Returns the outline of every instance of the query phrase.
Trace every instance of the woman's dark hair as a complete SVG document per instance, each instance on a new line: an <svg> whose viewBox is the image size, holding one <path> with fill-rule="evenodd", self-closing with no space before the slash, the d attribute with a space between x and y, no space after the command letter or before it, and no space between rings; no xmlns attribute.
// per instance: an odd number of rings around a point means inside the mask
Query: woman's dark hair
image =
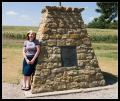
<svg viewBox="0 0 120 101"><path fill-rule="evenodd" d="M29 40L29 34L31 33L27 33L26 39ZM36 38L36 34L37 33L33 32L35 36L33 40L37 39Z"/></svg>

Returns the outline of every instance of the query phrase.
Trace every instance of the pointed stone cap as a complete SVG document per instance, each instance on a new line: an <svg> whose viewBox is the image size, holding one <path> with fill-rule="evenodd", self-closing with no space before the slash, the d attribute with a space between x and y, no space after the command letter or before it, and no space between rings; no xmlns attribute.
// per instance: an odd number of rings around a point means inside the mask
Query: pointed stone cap
<svg viewBox="0 0 120 101"><path fill-rule="evenodd" d="M46 6L46 8L42 10L42 14L43 13L47 11L49 12L53 11L57 11L68 12L73 12L80 13L85 9L83 8L77 8L67 7L59 6L61 7L53 6Z"/></svg>

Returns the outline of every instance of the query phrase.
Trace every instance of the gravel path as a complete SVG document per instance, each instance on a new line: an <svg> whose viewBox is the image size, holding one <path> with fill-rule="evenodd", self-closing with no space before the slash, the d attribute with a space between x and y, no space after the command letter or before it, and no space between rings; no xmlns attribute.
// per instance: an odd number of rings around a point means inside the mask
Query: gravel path
<svg viewBox="0 0 120 101"><path fill-rule="evenodd" d="M37 97L31 99L119 99L118 98L118 83L114 83L116 84L111 85L111 88L103 90L97 91L88 92L84 93L77 93L71 94L61 95L51 96ZM21 90L20 83L19 85L13 84L2 83L2 99L30 99L32 98L26 98L24 94L24 91Z"/></svg>

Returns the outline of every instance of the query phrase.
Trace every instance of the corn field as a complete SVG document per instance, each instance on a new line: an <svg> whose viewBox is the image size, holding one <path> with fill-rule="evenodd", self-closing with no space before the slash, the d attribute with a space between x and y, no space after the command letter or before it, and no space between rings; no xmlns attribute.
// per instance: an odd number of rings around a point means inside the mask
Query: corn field
<svg viewBox="0 0 120 101"><path fill-rule="evenodd" d="M99 42L112 43L117 43L118 37L115 35L91 35L91 38L92 42Z"/></svg>
<svg viewBox="0 0 120 101"><path fill-rule="evenodd" d="M8 32L3 32L2 34L4 38L17 39L25 39L26 37L26 33L20 33Z"/></svg>

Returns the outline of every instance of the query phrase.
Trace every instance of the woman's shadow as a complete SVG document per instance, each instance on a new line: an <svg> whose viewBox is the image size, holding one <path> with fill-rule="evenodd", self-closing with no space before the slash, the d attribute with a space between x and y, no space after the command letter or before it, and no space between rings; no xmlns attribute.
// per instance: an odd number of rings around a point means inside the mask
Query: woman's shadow
<svg viewBox="0 0 120 101"><path fill-rule="evenodd" d="M118 82L118 77L117 76L107 72L104 72L102 71L104 78L106 82L106 85L112 85Z"/></svg>

